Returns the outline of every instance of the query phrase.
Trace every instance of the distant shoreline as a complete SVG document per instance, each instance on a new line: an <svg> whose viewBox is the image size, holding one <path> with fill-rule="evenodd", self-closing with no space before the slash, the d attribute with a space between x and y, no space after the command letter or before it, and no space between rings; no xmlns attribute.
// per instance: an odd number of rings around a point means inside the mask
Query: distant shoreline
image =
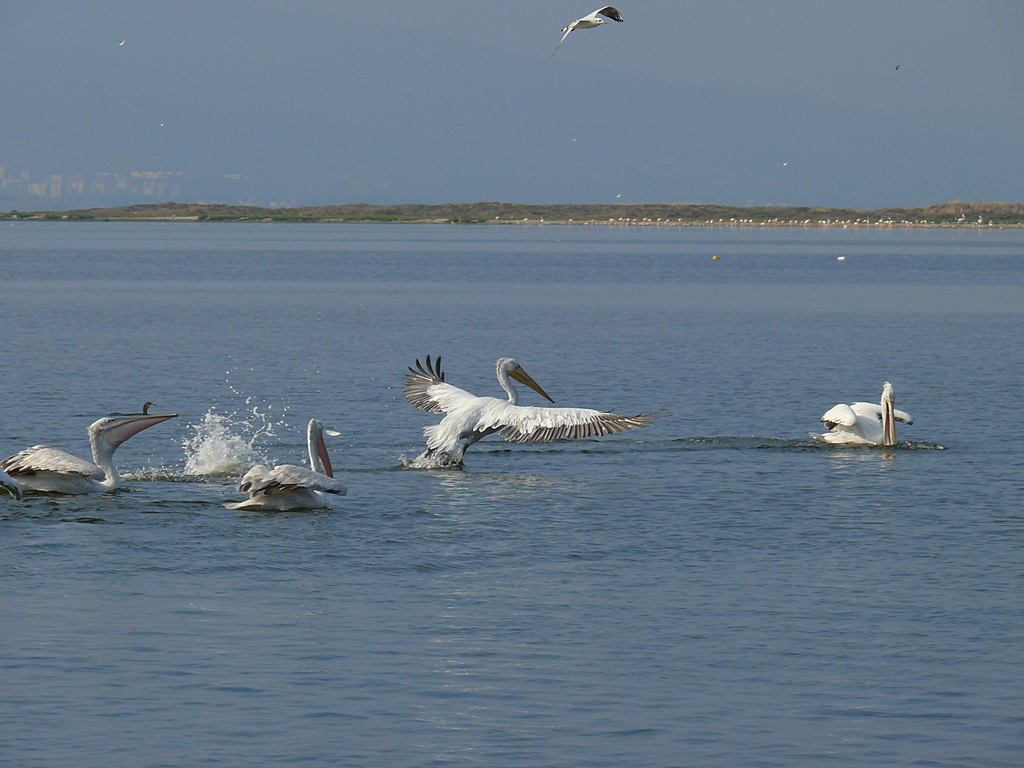
<svg viewBox="0 0 1024 768"><path fill-rule="evenodd" d="M167 203L60 211L0 212L0 221L57 221L240 222L405 223L519 225L686 226L860 227L885 228L918 227L999 228L1024 226L1024 205L1016 203L951 202L916 208L891 208L862 211L842 208L769 206L742 207L713 205L651 204L581 204L533 205L490 202L392 206L359 204L277 208L223 204Z"/></svg>

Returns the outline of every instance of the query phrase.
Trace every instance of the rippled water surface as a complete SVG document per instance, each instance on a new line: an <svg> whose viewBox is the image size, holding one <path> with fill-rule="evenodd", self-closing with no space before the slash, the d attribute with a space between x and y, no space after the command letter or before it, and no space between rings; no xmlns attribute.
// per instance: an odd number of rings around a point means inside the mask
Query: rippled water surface
<svg viewBox="0 0 1024 768"><path fill-rule="evenodd" d="M0 225L3 361L0 373L0 456L43 442L87 456L86 426L101 414L136 411L147 399L180 416L125 442L116 455L126 487L104 496L0 499L0 756L4 766L630 766L1018 766L1024 758L1024 586L1021 440L1024 234L1019 232L381 225L22 223ZM493 360L513 355L559 403L632 413L670 411L652 428L606 439L519 446L491 437L469 450L464 471L402 469L422 448L421 428L437 419L405 404L401 391L405 367L426 354L443 356L449 381L479 394L498 394ZM311 416L342 434L329 440L337 476L350 488L328 511L267 514L227 510L237 477L254 462L300 463ZM876 401L884 379L895 386L898 407L915 416L893 449L831 447L813 439L820 415L836 402Z"/></svg>

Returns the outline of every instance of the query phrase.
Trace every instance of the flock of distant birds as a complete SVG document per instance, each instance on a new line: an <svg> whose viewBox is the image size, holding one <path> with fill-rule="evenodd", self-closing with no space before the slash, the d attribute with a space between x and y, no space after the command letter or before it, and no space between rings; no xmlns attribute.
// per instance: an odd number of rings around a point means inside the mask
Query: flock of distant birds
<svg viewBox="0 0 1024 768"><path fill-rule="evenodd" d="M496 364L496 377L508 398L479 397L446 382L440 357L433 361L428 355L423 363L417 359L406 375L404 395L409 404L429 413L445 414L440 422L423 428L427 450L407 465L416 468L461 467L466 449L487 435L498 433L507 441L520 443L597 437L649 426L662 414L624 416L594 409L519 405L519 395L511 380L524 384L552 403L552 399L515 359L501 357ZM115 450L128 438L179 414L149 414L153 403L147 402L140 413L111 415L97 420L88 429L93 459L92 463L47 445L35 445L0 461L0 487L15 499L21 499L24 491L64 494L102 493L118 488L122 481L112 461ZM345 495L346 487L335 478L323 435L337 435L312 418L307 427L308 468L291 464L253 466L240 480L235 488L249 498L226 506L230 509L276 510L281 511L329 506L331 495ZM909 414L896 409L892 384L884 382L880 404L858 402L833 406L820 418L829 431L820 436L826 443L894 446L896 442L895 421L914 423Z"/></svg>

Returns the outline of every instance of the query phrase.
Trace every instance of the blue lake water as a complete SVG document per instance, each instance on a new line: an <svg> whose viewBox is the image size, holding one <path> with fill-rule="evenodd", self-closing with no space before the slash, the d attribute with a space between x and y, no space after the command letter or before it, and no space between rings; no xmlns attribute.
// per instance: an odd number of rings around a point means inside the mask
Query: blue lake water
<svg viewBox="0 0 1024 768"><path fill-rule="evenodd" d="M126 487L105 496L0 498L0 759L4 766L574 766L1019 766L1024 758L1024 449L1020 440L1024 315L1024 231L19 222L0 225L0 329L0 457L43 441L86 457L86 426L102 414L137 411L147 399L180 416L131 438L116 454ZM493 436L469 449L463 471L402 469L422 448L422 427L438 419L409 407L401 395L405 367L428 354L443 356L449 381L479 394L498 395L494 359L513 355L558 402L629 414L670 410L651 428L599 440L512 446ZM252 462L299 463L311 416L342 433L329 441L335 469L350 491L328 511L264 514L227 510L237 478ZM877 401L884 379L894 383L898 407L915 416L893 449L831 447L814 440L819 416L836 402Z"/></svg>

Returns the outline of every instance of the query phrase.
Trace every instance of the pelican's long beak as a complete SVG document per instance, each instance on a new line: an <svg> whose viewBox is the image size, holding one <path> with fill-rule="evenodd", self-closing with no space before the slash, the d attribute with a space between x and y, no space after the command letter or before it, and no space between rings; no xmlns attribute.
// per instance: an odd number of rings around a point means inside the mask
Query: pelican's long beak
<svg viewBox="0 0 1024 768"><path fill-rule="evenodd" d="M896 444L895 419L893 413L893 406L890 400L883 404L882 422L883 430L883 446L893 446Z"/></svg>
<svg viewBox="0 0 1024 768"><path fill-rule="evenodd" d="M883 446L892 446L896 444L896 436L893 392L890 384L885 381L881 402L882 414Z"/></svg>
<svg viewBox="0 0 1024 768"><path fill-rule="evenodd" d="M323 466L325 475L329 477L333 478L333 468L322 433L317 436L316 445L316 452Z"/></svg>
<svg viewBox="0 0 1024 768"><path fill-rule="evenodd" d="M529 376L521 366L517 367L509 370L509 376L519 382L529 387L548 400L553 403L556 402Z"/></svg>
<svg viewBox="0 0 1024 768"><path fill-rule="evenodd" d="M160 415L152 415L147 414L131 416L112 417L110 426L107 432L107 442L116 447L134 435L150 427L167 420L178 416L178 414Z"/></svg>

